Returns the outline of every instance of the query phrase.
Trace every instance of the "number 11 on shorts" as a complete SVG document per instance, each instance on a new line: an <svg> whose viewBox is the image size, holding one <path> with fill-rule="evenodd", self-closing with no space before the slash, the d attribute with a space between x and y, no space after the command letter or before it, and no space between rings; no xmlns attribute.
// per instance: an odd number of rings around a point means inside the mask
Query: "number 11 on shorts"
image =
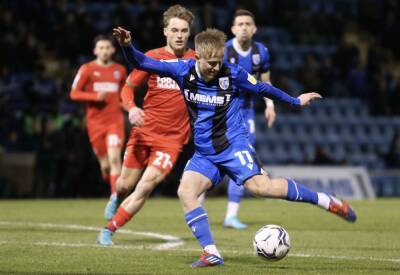
<svg viewBox="0 0 400 275"><path fill-rule="evenodd" d="M239 151L234 154L235 156L239 158L240 161L242 166L246 166L251 170L252 170L254 161L250 153L246 150L242 151Z"/></svg>

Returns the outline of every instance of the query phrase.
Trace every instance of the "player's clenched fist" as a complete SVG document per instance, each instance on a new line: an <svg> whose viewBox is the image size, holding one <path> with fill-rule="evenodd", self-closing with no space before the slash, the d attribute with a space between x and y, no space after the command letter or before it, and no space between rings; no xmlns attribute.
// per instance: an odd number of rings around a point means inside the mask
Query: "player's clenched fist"
<svg viewBox="0 0 400 275"><path fill-rule="evenodd" d="M141 109L137 107L134 107L130 109L129 114L129 120L131 124L132 125L138 127L139 127L143 126L144 122L144 111Z"/></svg>
<svg viewBox="0 0 400 275"><path fill-rule="evenodd" d="M319 99L323 97L320 94L313 92L309 93L307 93L301 94L298 98L300 101L300 105L303 106L310 104L313 100Z"/></svg>
<svg viewBox="0 0 400 275"><path fill-rule="evenodd" d="M131 36L130 31L127 30L121 27L118 27L113 29L113 35L118 42L123 46L129 46L131 43Z"/></svg>

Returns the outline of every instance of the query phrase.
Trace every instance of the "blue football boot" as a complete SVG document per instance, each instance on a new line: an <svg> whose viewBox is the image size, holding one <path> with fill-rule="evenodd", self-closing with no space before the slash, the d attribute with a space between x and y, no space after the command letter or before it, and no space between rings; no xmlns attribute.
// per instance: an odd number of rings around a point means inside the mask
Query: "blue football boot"
<svg viewBox="0 0 400 275"><path fill-rule="evenodd" d="M112 246L113 244L112 240L112 236L113 232L106 228L103 228L100 232L99 237L98 235L97 243L104 246Z"/></svg>
<svg viewBox="0 0 400 275"><path fill-rule="evenodd" d="M238 229L246 229L247 227L247 225L241 222L237 216L233 216L228 218L224 220L224 227Z"/></svg>

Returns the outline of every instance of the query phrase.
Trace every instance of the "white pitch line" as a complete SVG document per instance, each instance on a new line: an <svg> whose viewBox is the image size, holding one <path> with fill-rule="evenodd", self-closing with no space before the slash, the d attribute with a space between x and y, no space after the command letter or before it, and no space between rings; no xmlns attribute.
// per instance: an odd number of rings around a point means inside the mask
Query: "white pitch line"
<svg viewBox="0 0 400 275"><path fill-rule="evenodd" d="M199 252L201 249L181 248L177 248L185 243L180 238L168 235L150 232L138 232L124 229L118 231L119 233L144 236L158 238L166 241L166 243L155 245L137 245L133 246L129 245L114 245L106 248L136 250L150 249L151 250L171 250L178 251ZM347 260L359 260L366 261L387 262L400 263L400 258L383 258L359 256L339 256L329 255L331 256L316 254L290 253L287 257L312 258L317 258ZM99 231L103 228L78 225L66 224L37 223L11 222L4 222L0 221L0 225L34 226L45 228L58 228L91 231ZM96 244L75 243L55 242L22 242L25 244L40 246L76 247L89 247L98 248L103 246ZM254 255L253 253L245 251L229 250L221 250L222 253L228 253L242 255ZM13 244L23 244L20 242L4 241L0 241L0 245Z"/></svg>
<svg viewBox="0 0 400 275"><path fill-rule="evenodd" d="M56 242L46 242L40 241L42 242L23 242L23 244L29 245L40 246L48 246L65 247L69 247L88 248L101 248L105 247L99 244L76 243ZM118 249L137 250L149 249L158 250L154 248L154 247L142 245L111 245L113 246L108 246L105 248L110 249ZM21 246L22 242L4 241L0 241L0 245L13 244L17 244Z"/></svg>
<svg viewBox="0 0 400 275"><path fill-rule="evenodd" d="M151 232L147 232L133 231L125 229L120 229L122 230L118 230L118 233L143 236L161 239L166 242L165 243L153 245L149 245L150 248L156 250L166 250L181 246L185 243L180 238L175 236L157 233ZM74 230L92 231L99 232L103 229L100 227L95 227L79 225L67 224L38 223L26 222L6 222L0 221L0 225L28 226L34 227L47 228L69 229Z"/></svg>

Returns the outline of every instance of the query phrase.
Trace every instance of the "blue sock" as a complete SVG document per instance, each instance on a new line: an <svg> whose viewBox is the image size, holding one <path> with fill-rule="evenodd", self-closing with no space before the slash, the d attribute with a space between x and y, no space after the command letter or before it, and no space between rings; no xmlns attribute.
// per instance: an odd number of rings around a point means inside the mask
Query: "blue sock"
<svg viewBox="0 0 400 275"><path fill-rule="evenodd" d="M291 179L287 179L288 183L288 189L286 197L286 200L292 201L307 202L314 204L318 204L318 196L317 192L315 192L308 188L303 185L297 183L293 180Z"/></svg>
<svg viewBox="0 0 400 275"><path fill-rule="evenodd" d="M241 197L243 197L244 193L244 187L242 186L237 185L232 179L229 179L228 186L228 201L233 202L240 203Z"/></svg>
<svg viewBox="0 0 400 275"><path fill-rule="evenodd" d="M213 245L214 241L211 234L210 226L208 221L208 217L203 207L199 207L185 214L185 219L187 224L191 230L193 234L199 242L203 248L207 246L208 245Z"/></svg>

